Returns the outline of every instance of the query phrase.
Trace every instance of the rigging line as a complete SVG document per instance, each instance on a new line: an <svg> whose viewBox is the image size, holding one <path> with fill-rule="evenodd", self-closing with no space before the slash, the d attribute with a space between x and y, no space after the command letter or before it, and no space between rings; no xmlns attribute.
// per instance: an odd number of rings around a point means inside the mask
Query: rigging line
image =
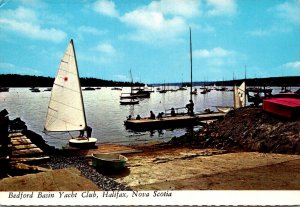
<svg viewBox="0 0 300 207"><path fill-rule="evenodd" d="M74 138L70 132L69 130L68 133L72 138Z"/></svg>

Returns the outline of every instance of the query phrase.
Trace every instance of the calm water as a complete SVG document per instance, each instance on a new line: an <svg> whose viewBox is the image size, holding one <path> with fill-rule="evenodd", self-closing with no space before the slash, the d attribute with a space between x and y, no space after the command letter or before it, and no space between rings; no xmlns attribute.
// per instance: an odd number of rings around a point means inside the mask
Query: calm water
<svg viewBox="0 0 300 207"><path fill-rule="evenodd" d="M131 88L123 88L123 91L112 90L108 87L103 87L99 90L89 91L83 91L83 95L88 125L93 128L92 136L98 138L98 143L112 143L129 144L146 143L154 141L167 141L176 136L180 136L186 133L186 129L165 130L149 132L135 132L126 130L123 123L127 116L131 114L134 118L139 113L142 117L149 116L150 109L157 115L159 112L163 112L167 109L181 107L185 106L188 102L189 98L189 90L173 92L168 92L164 94L156 92L152 93L150 99L142 99L138 105L131 106L119 104L120 97L121 93L129 92ZM1 110L5 108L9 111L10 119L19 117L26 122L28 129L32 130L42 135L49 144L57 147L61 147L67 144L71 135L64 133L52 133L49 135L42 133L47 109L50 96L50 91L45 92L43 87L40 93L33 93L27 88L10 88L10 92L4 92L0 93ZM199 94L193 96L196 112L200 112L207 108L215 110L214 106L220 105L227 106L233 105L232 92L224 92L212 90L209 94L200 94L200 89L197 87ZM281 88L274 88L272 93L277 93ZM76 136L79 134L72 131L72 136Z"/></svg>

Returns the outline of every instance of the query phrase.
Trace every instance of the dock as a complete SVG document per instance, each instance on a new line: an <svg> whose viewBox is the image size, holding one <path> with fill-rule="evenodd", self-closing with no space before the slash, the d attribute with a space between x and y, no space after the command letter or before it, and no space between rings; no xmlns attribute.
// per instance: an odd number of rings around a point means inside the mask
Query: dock
<svg viewBox="0 0 300 207"><path fill-rule="evenodd" d="M156 119L150 119L146 118L138 120L127 120L124 122L125 126L127 129L131 129L135 131L153 130L157 129L172 128L176 128L192 126L197 125L202 121L206 121L220 119L224 117L226 113L215 112L217 113L209 113L197 114L194 116L184 115L172 116L168 116Z"/></svg>
<svg viewBox="0 0 300 207"><path fill-rule="evenodd" d="M44 155L44 151L38 147L34 143L33 144L29 138L20 132L13 132L9 134L9 137L11 141L11 154L10 161L11 159L11 164L22 163L23 163L44 162L50 159L50 157Z"/></svg>

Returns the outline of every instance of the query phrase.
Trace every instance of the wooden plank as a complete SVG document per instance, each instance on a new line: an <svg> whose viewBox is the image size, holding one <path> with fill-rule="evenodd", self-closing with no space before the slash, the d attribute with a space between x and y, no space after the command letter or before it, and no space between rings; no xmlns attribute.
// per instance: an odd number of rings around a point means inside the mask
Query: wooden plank
<svg viewBox="0 0 300 207"><path fill-rule="evenodd" d="M13 145L12 149L15 150L28 149L32 148L36 148L38 147L34 144L21 144L19 145Z"/></svg>
<svg viewBox="0 0 300 207"><path fill-rule="evenodd" d="M12 139L11 142L13 145L19 145L28 144L32 144L31 140L27 138L25 139L26 138L22 139Z"/></svg>
<svg viewBox="0 0 300 207"><path fill-rule="evenodd" d="M47 161L51 158L48 156L42 156L40 157L25 157L15 158L11 158L11 162L13 163L22 162L28 163L28 162L32 163L33 162L38 162Z"/></svg>
<svg viewBox="0 0 300 207"><path fill-rule="evenodd" d="M12 152L12 156L23 156L25 155L30 156L43 153L43 151L39 148L32 148L30 149L16 150Z"/></svg>
<svg viewBox="0 0 300 207"><path fill-rule="evenodd" d="M12 137L10 138L15 137L19 137L24 135L20 132L15 132L17 133L10 133L8 137Z"/></svg>
<svg viewBox="0 0 300 207"><path fill-rule="evenodd" d="M25 139L29 139L24 135L20 136L17 136L11 137L11 140L16 140Z"/></svg>

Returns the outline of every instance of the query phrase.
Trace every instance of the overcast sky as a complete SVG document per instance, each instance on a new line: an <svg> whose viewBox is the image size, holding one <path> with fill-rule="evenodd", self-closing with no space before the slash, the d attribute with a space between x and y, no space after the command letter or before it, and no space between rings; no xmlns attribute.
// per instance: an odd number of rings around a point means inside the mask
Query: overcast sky
<svg viewBox="0 0 300 207"><path fill-rule="evenodd" d="M5 74L9 73L48 76L55 77L61 59L71 38L74 40L80 76L122 81L130 80L129 70L132 70L134 81L140 81L148 83L189 81L189 27L192 27L193 57L193 76L195 81L232 79L234 73L236 78L243 78L246 66L247 77L252 78L300 75L300 0L159 0L155 1L141 0L117 0L113 1L103 0L96 1L88 0L0 0L0 73Z"/></svg>

